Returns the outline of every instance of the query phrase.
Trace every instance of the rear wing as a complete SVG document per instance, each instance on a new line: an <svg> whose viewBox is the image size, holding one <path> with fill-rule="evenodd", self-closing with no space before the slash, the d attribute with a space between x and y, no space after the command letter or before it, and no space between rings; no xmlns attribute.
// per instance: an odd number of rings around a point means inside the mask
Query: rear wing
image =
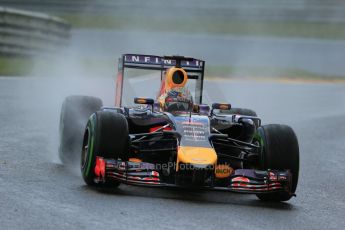
<svg viewBox="0 0 345 230"><path fill-rule="evenodd" d="M152 70L156 70L161 71L161 77L163 72L164 71L174 66L178 66L184 69L187 73L189 79L196 79L196 84L195 99L197 104L202 104L202 95L203 87L204 73L205 61L198 59L188 57L178 56L159 56L153 55L131 54L124 54L119 58L118 65L118 72L117 76L116 89L115 106L122 107L122 99L123 81L126 68L130 68Z"/></svg>

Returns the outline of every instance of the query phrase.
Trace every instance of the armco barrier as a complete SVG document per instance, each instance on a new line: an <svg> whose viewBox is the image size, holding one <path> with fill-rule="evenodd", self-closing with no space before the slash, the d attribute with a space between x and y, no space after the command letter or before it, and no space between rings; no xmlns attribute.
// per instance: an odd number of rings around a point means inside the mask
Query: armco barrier
<svg viewBox="0 0 345 230"><path fill-rule="evenodd" d="M70 30L69 24L59 18L40 13L36 13L32 12L8 8L0 7L0 54L5 55L15 55L24 56L31 55L52 54L60 49L60 48L68 45Z"/></svg>
<svg viewBox="0 0 345 230"><path fill-rule="evenodd" d="M171 1L153 0L61 0L0 0L0 5L36 11L56 14L77 13L93 13L117 15L125 15L158 16L165 16L170 13L175 17L190 15L197 18L210 17L220 17L225 20L242 20L265 21L288 21L332 23L345 23L345 0L216 0L175 0Z"/></svg>

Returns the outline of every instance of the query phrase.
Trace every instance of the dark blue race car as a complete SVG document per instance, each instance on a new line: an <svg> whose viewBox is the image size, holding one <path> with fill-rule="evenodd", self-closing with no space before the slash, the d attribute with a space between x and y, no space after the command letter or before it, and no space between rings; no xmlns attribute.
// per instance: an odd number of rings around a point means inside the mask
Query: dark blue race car
<svg viewBox="0 0 345 230"><path fill-rule="evenodd" d="M210 106L202 103L205 61L179 56L160 56L129 54L123 54L119 61L116 89L115 107L103 107L100 99L88 96L71 96L66 98L62 106L60 124L60 144L59 151L61 160L66 164L79 159L84 182L91 186L117 186L122 183L126 184L147 186L192 188L256 194L261 200L278 201L286 201L295 195L298 180L299 166L299 147L295 133L289 126L277 124L261 125L261 121L254 111L241 108L232 108L230 103L214 103ZM132 97L133 105L127 105L123 96L126 92L125 79L133 73L141 70L149 71L158 73L156 78L150 75L150 79L144 82L148 85L158 81L160 86L156 97ZM196 90L190 91L189 86L193 86Z"/></svg>

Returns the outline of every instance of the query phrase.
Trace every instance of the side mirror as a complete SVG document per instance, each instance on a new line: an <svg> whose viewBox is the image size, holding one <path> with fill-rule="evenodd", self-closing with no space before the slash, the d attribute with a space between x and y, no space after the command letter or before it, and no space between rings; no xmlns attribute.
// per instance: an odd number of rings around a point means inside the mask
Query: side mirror
<svg viewBox="0 0 345 230"><path fill-rule="evenodd" d="M230 110L231 108L231 104L227 103L213 103L212 106L211 115L213 115L213 111L214 109L225 110Z"/></svg>
<svg viewBox="0 0 345 230"><path fill-rule="evenodd" d="M154 103L154 99L150 98L147 98L138 97L134 98L134 103L137 104L142 104L153 105Z"/></svg>

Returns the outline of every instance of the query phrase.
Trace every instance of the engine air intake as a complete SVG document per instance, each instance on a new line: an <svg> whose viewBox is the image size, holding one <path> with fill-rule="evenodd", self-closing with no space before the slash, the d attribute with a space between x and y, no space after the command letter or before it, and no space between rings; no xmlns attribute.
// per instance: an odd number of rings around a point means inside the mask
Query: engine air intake
<svg viewBox="0 0 345 230"><path fill-rule="evenodd" d="M188 78L187 74L184 69L180 68L173 67L168 70L166 76L166 88L170 89L173 88L179 87L183 87L186 85Z"/></svg>

